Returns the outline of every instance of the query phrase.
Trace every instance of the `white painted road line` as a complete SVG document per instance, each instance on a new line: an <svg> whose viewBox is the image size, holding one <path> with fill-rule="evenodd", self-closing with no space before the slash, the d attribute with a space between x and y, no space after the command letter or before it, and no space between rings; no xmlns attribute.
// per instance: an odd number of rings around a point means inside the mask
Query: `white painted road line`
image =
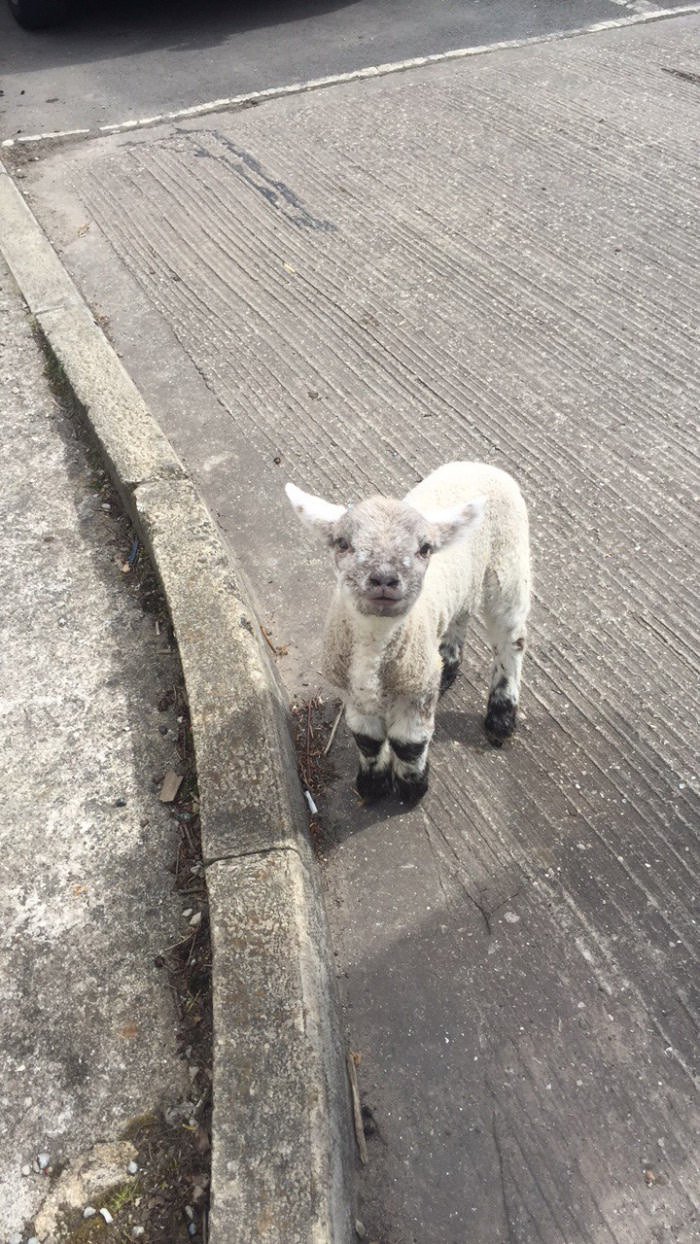
<svg viewBox="0 0 700 1244"><path fill-rule="evenodd" d="M47 132L29 136L22 136L12 139L5 139L0 143L0 147L5 148L9 148L21 143L31 143L48 140L84 135L89 135L92 131L89 129L75 129L71 130Z"/></svg>
<svg viewBox="0 0 700 1244"><path fill-rule="evenodd" d="M636 13L627 17L594 23L588 26L549 34L470 47L366 67L361 69L215 100L173 111L101 126L93 130L81 129L43 133L4 139L0 143L0 148L10 148L16 145L91 134L92 136L132 131L170 122L191 119L227 109L252 105L261 102L367 79L381 77L408 70L460 59L578 37L679 16L700 13L700 4L690 4L671 9L667 8Z"/></svg>

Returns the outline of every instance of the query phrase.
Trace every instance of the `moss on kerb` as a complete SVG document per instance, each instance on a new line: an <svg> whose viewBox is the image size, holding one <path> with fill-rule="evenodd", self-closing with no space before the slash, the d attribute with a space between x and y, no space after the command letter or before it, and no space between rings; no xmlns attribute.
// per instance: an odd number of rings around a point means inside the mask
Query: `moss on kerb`
<svg viewBox="0 0 700 1244"><path fill-rule="evenodd" d="M183 1152L172 1152L173 1136L177 1134L185 1145L190 1157L198 1152L197 1137L188 1129L173 1129L152 1112L133 1118L122 1131L120 1141L129 1140L137 1148L139 1170L132 1176L124 1176L78 1207L63 1207L57 1222L57 1230L51 1238L64 1244L97 1244L110 1239L115 1244L125 1244L133 1239L133 1227L139 1223L147 1229L145 1239L162 1239L165 1228L168 1240L174 1239L178 1223L184 1222L182 1190L183 1175L190 1190L193 1205L197 1204L196 1183L201 1184L200 1193L206 1186L209 1178L201 1171L194 1179L191 1161L183 1160ZM167 1223L155 1225L155 1235L148 1229L154 1226L150 1220L154 1204L167 1203ZM97 1212L87 1220L82 1216L88 1203ZM108 1224L100 1213L102 1209L107 1210L113 1221Z"/></svg>
<svg viewBox="0 0 700 1244"><path fill-rule="evenodd" d="M134 1176L114 1184L96 1197L91 1206L97 1211L95 1215L87 1220L83 1218L83 1208L71 1211L59 1220L59 1237L74 1244L91 1244L96 1240L103 1240L109 1232L112 1240L124 1238L121 1232L115 1237L114 1226L108 1224L99 1212L104 1207L113 1218L123 1209L134 1202L142 1193L142 1186L138 1178Z"/></svg>
<svg viewBox="0 0 700 1244"><path fill-rule="evenodd" d="M127 1140L136 1141L147 1131L157 1126L158 1121L156 1116L152 1111L143 1115L137 1116L130 1121L120 1135L120 1140Z"/></svg>

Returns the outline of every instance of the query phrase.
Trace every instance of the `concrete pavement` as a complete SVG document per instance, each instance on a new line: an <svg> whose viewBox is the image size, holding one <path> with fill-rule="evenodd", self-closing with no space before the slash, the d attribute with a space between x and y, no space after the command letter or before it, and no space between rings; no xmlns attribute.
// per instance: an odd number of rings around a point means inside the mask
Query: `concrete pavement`
<svg viewBox="0 0 700 1244"><path fill-rule="evenodd" d="M148 1174L134 1131L137 1119L161 1120L174 1111L194 1112L193 1089L164 961L165 951L183 937L185 900L174 891L172 871L179 845L178 822L158 796L165 773L183 768L173 688L181 681L177 657L156 611L145 612L129 528L99 463L87 454L69 412L48 386L45 357L33 335L30 317L0 257L0 302L2 486L0 500L3 558L0 763L3 779L0 968L0 1240L58 1239L59 1209L81 1221L84 1207L114 1206L115 1189L128 1201L143 1193L142 1213L119 1222L149 1226L149 1239L163 1239L146 1207ZM183 1201L167 1223L172 1239L188 1239ZM173 1153L178 1152L182 1115L172 1127ZM83 1176L72 1192L67 1182L82 1166ZM207 1159L200 1154L197 1164L206 1178Z"/></svg>
<svg viewBox="0 0 700 1244"><path fill-rule="evenodd" d="M689 278L696 255L695 115L698 20L677 20L406 73L63 151L19 170L35 210L244 564L289 693L306 708L324 688L315 672L328 566L302 542L281 490L285 478L343 501L373 489L400 491L450 456L486 458L513 471L523 484L533 518L537 589L520 736L512 748L493 753L481 732L487 661L476 631L461 678L440 709L431 796L415 811L358 808L351 791L352 755L341 733L333 755L337 776L318 783L324 880L343 998L347 1045L357 1054L370 1161L359 1177L362 1219L373 1239L447 1244L549 1241L688 1244L697 1230L696 1116L691 1099L697 928L692 891L697 870L696 715L691 709L697 664L696 369L697 290Z"/></svg>

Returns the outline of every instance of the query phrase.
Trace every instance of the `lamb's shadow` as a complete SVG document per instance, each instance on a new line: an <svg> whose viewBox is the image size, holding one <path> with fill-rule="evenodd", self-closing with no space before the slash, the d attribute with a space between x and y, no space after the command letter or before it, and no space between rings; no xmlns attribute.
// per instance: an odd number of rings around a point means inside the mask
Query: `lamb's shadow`
<svg viewBox="0 0 700 1244"><path fill-rule="evenodd" d="M442 701L437 713L435 733L432 746L439 748L443 742L456 742L471 750L483 751L492 749L484 730L484 711L479 712L474 708L460 710L458 707L447 707Z"/></svg>

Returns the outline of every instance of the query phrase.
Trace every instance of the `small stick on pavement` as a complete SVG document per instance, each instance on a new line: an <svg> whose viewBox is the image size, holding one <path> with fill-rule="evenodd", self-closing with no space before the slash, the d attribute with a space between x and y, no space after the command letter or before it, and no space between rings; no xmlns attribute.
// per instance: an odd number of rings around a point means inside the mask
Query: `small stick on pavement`
<svg viewBox="0 0 700 1244"><path fill-rule="evenodd" d="M263 636L274 655L276 656L278 655L276 647L272 641L268 632L264 626L261 626L260 629Z"/></svg>
<svg viewBox="0 0 700 1244"><path fill-rule="evenodd" d="M197 939L197 935L202 925L198 925L194 931L194 937L191 944L189 951L187 962L185 966L185 971L189 968L192 958Z"/></svg>
<svg viewBox="0 0 700 1244"><path fill-rule="evenodd" d="M329 738L323 753L324 756L328 754L334 741L335 735L343 713L344 705L341 704L333 724Z"/></svg>
<svg viewBox="0 0 700 1244"><path fill-rule="evenodd" d="M174 985L170 984L170 988L173 994L173 997L179 1021L182 1022L184 1015L180 998L177 990Z"/></svg>
<svg viewBox="0 0 700 1244"><path fill-rule="evenodd" d="M312 716L313 700L309 700L306 707L307 711L306 730L306 749L305 756L308 767L311 757L311 742L313 737L312 722Z"/></svg>
<svg viewBox="0 0 700 1244"><path fill-rule="evenodd" d="M347 1065L350 1083L353 1108L354 1127L361 1163L366 1166L368 1159L367 1148L363 1125L356 1067L356 1057L351 1051L347 1056Z"/></svg>
<svg viewBox="0 0 700 1244"><path fill-rule="evenodd" d="M168 947L161 953L167 954L184 945L192 938L196 937L197 929L193 929L184 938Z"/></svg>
<svg viewBox="0 0 700 1244"><path fill-rule="evenodd" d="M268 632L265 627L261 626L260 629L267 643L275 656L278 657L286 656L289 649L289 645L286 645L279 647L274 644Z"/></svg>

